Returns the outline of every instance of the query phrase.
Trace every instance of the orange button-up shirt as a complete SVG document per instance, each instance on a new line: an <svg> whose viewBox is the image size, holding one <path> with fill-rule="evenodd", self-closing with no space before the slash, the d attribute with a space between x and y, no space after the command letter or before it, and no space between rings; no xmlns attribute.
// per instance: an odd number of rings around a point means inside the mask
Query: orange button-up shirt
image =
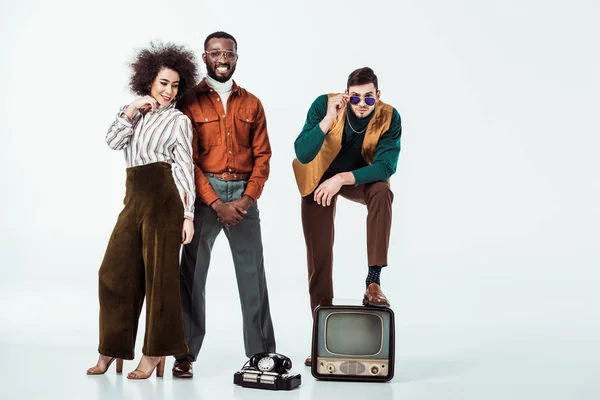
<svg viewBox="0 0 600 400"><path fill-rule="evenodd" d="M177 106L192 121L193 133L192 143L196 189L198 199L209 205L219 198L203 173L251 173L244 193L255 200L259 198L269 174L270 168L271 149L267 131L266 119L263 107L259 99L233 82L232 91L227 99L226 113L218 93L209 87L204 78L200 83L184 96Z"/></svg>

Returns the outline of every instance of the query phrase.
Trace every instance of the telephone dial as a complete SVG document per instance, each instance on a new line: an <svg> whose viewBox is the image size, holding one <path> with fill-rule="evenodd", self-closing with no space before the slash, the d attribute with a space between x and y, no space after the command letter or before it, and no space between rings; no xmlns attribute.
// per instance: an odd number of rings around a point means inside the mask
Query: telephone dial
<svg viewBox="0 0 600 400"><path fill-rule="evenodd" d="M274 390L289 390L293 389L301 384L301 374L292 375L287 372L292 368L292 360L282 354L274 353L258 353L250 357L241 370L234 374L234 383L246 387L258 388Z"/></svg>

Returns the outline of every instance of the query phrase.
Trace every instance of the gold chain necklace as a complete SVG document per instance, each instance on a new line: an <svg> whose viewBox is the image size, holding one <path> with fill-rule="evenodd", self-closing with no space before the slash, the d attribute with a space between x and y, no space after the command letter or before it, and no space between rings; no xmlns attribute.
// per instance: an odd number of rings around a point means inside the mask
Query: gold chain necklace
<svg viewBox="0 0 600 400"><path fill-rule="evenodd" d="M366 126L362 131L358 131L354 129L349 120L348 114L346 114L346 119L348 123L349 126L353 132L357 134L361 134L365 132L367 128Z"/></svg>

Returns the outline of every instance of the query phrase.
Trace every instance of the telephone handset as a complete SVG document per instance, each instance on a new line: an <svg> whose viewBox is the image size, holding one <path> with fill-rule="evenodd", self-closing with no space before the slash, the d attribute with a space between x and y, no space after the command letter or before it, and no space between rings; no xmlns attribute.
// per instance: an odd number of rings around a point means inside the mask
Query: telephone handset
<svg viewBox="0 0 600 400"><path fill-rule="evenodd" d="M250 357L249 362L249 368L257 369L262 372L273 372L281 374L287 373L292 367L292 361L287 357L283 355L276 353L259 353Z"/></svg>

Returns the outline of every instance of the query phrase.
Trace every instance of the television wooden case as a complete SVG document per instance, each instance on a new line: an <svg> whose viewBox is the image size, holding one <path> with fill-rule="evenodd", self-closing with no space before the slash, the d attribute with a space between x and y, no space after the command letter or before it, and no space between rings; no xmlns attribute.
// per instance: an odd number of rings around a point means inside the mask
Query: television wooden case
<svg viewBox="0 0 600 400"><path fill-rule="evenodd" d="M311 372L315 378L325 380L356 381L388 381L392 379L394 374L395 346L395 329L394 314L391 308L365 306L355 304L332 304L318 306L315 310L314 314L311 359L312 357Z"/></svg>

